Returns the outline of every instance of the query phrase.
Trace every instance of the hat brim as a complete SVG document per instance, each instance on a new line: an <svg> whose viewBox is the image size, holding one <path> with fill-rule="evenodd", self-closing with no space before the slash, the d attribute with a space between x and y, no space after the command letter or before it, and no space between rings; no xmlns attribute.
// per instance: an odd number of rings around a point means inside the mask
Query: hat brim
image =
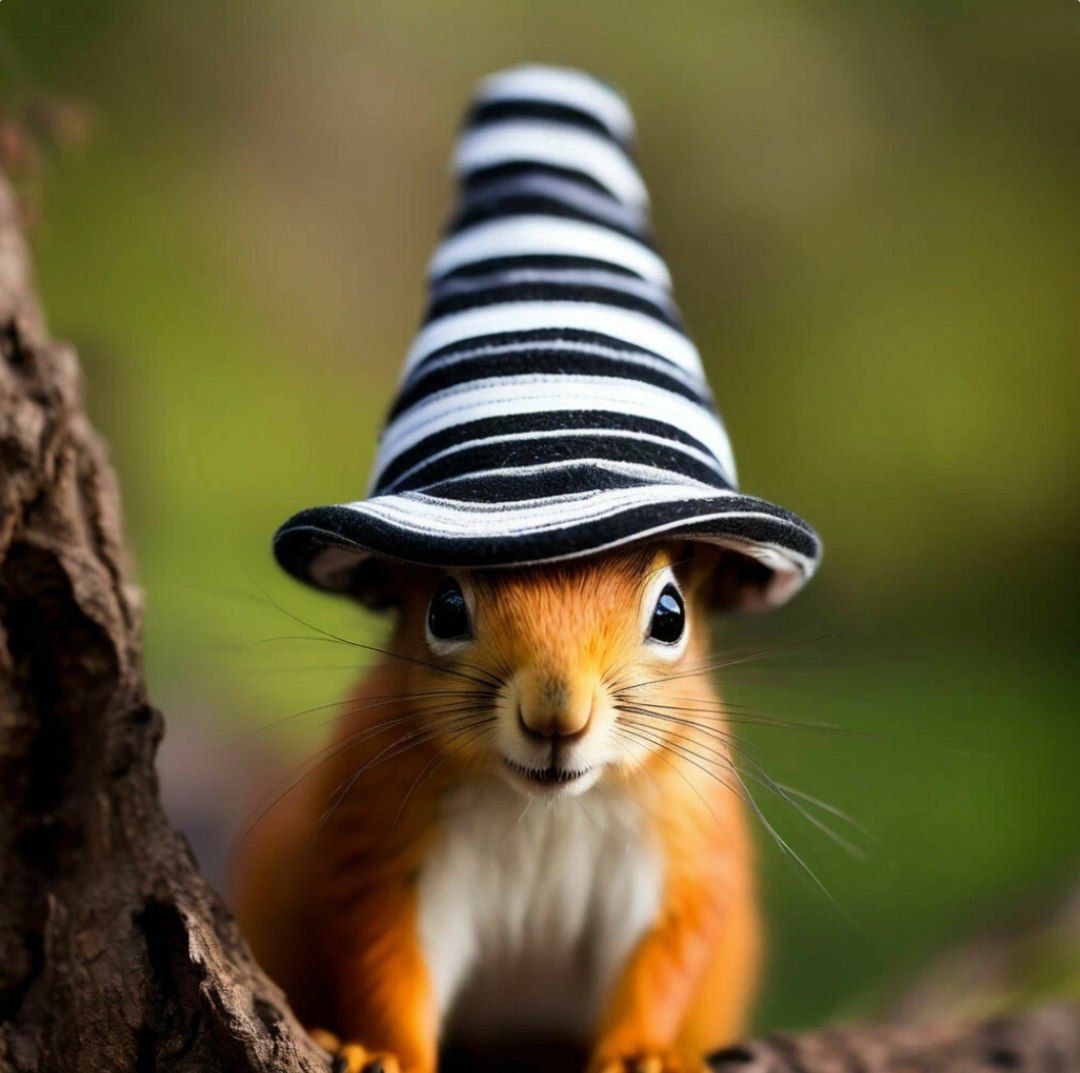
<svg viewBox="0 0 1080 1073"><path fill-rule="evenodd" d="M765 567L764 580L737 593L733 603L747 609L770 607L786 602L813 575L821 555L821 543L809 523L764 499L692 485L685 487L666 485L604 490L590 495L485 505L414 493L378 496L360 502L311 508L292 516L276 533L273 546L277 561L294 577L329 591L355 592L358 566L371 557L442 568L502 568L543 564L595 554L655 538L689 538L721 546Z"/></svg>

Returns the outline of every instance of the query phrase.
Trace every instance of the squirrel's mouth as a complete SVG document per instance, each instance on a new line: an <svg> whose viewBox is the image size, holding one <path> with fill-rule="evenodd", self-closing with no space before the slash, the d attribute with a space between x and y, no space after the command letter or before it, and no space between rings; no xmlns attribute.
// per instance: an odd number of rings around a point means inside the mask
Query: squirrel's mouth
<svg viewBox="0 0 1080 1073"><path fill-rule="evenodd" d="M570 769L564 769L553 764L542 768L536 768L523 765L504 756L503 761L507 768L516 775L534 785L542 787L563 787L575 782L590 772L592 768Z"/></svg>

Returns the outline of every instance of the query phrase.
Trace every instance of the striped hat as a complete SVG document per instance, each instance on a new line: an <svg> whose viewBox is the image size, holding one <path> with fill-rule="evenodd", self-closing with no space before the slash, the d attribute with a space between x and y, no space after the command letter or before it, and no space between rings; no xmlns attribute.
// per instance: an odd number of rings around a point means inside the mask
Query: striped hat
<svg viewBox="0 0 1080 1073"><path fill-rule="evenodd" d="M745 607L783 602L813 574L820 554L819 540L809 524L778 506L738 492L732 451L693 344L672 298L669 272L652 241L646 189L631 154L634 119L619 93L581 72L528 65L490 76L479 85L453 158L461 202L429 266L429 301L424 322L407 356L398 393L382 435L366 499L304 510L280 527L273 546L280 565L299 578L327 589L360 593L358 567L372 556L433 566L500 567L557 561L664 536L708 541L732 550L745 568L727 601Z"/></svg>

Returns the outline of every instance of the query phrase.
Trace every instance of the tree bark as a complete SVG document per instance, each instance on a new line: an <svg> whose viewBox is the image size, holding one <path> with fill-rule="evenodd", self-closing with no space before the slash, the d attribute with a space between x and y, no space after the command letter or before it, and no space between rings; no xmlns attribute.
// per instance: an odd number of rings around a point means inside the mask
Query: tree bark
<svg viewBox="0 0 1080 1073"><path fill-rule="evenodd" d="M141 669L140 596L130 579L116 481L103 444L82 409L80 369L73 350L49 339L37 302L14 195L0 177L0 1070L15 1073L147 1073L154 1070L244 1073L326 1073L330 1059L303 1033L279 991L256 966L222 902L200 876L183 837L169 825L159 804L153 759L163 729L161 715L148 704ZM725 1073L819 1073L1014 1069L1047 1073L1079 1068L1080 1017L1076 1010L1052 1009L970 1029L921 1027L836 1030L733 1048L715 1058L714 1068Z"/></svg>
<svg viewBox="0 0 1080 1073"><path fill-rule="evenodd" d="M828 1029L800 1036L776 1035L756 1043L730 1048L715 1055L710 1063L714 1073L999 1073L1004 1070L1022 1073L1072 1073L1080 1068L1080 1006L1052 1006L970 1025L959 1021L944 1024L920 1023L892 1026L856 1026Z"/></svg>
<svg viewBox="0 0 1080 1073"><path fill-rule="evenodd" d="M167 821L159 805L153 756L162 732L162 716L147 703L141 670L140 595L130 580L115 479L102 442L83 414L79 365L72 349L49 339L33 289L29 261L11 188L0 179L0 1070L76 1073L162 1069L264 1073L313 1073L329 1069L329 1058L304 1035L280 994L255 965L225 907L200 876L185 842Z"/></svg>

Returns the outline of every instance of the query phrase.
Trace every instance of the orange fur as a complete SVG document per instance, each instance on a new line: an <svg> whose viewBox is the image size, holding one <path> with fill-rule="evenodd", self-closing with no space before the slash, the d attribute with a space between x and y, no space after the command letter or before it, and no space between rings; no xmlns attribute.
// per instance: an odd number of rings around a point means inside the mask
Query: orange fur
<svg viewBox="0 0 1080 1073"><path fill-rule="evenodd" d="M708 657L703 590L715 567L713 551L662 547L553 566L467 575L477 639L466 651L433 655L424 637L427 603L442 574L405 567L394 581L402 602L388 657L359 686L326 756L249 836L235 869L236 911L256 954L287 991L301 1017L375 1051L394 1054L405 1073L434 1071L441 1040L431 981L417 932L417 876L440 821L440 802L451 788L469 780L502 777L497 735L514 733L516 717L535 732L578 736L621 734L623 762L608 764L601 776L648 805L648 821L663 859L663 887L659 914L620 972L592 1042L592 1068L605 1071L647 1057L657 1069L697 1069L704 1051L732 1041L742 1032L756 985L759 942L750 843L742 805L717 763L729 754L722 737L702 729L612 708L616 690L634 686L634 704L716 706L708 677L691 673ZM650 577L674 562L690 616L690 642L677 663L664 663L643 648L640 609Z"/></svg>

